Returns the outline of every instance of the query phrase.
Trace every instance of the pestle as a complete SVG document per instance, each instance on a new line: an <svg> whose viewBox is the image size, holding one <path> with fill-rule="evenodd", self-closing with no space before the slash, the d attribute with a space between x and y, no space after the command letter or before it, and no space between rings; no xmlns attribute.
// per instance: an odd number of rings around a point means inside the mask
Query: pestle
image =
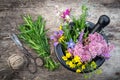
<svg viewBox="0 0 120 80"><path fill-rule="evenodd" d="M73 26L75 26L75 23L74 22L70 22L69 25L70 30L72 30Z"/></svg>
<svg viewBox="0 0 120 80"><path fill-rule="evenodd" d="M100 17L97 23L93 28L91 32L92 33L99 32L106 26L110 23L110 19L107 15L104 15L100 16Z"/></svg>

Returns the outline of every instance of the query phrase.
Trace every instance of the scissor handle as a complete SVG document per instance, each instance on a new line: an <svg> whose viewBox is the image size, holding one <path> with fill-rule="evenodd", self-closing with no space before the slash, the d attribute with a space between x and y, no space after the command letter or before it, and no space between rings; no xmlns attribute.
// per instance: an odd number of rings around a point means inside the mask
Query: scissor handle
<svg viewBox="0 0 120 80"><path fill-rule="evenodd" d="M37 64L35 60L36 59L30 58L28 58L29 63L27 64L27 68L29 72L33 74L37 72Z"/></svg>
<svg viewBox="0 0 120 80"><path fill-rule="evenodd" d="M26 57L33 59L34 59L34 63L35 62L37 66L41 67L43 64L43 59L39 57L33 57L29 51L24 47L23 46L23 51Z"/></svg>
<svg viewBox="0 0 120 80"><path fill-rule="evenodd" d="M29 63L28 63L27 67L29 72L34 74L35 73L37 72L37 67L39 67L43 66L43 61L40 57L36 57L34 58L30 57L28 60Z"/></svg>
<svg viewBox="0 0 120 80"><path fill-rule="evenodd" d="M35 57L35 61L38 67L44 66L43 65L43 59L39 57Z"/></svg>

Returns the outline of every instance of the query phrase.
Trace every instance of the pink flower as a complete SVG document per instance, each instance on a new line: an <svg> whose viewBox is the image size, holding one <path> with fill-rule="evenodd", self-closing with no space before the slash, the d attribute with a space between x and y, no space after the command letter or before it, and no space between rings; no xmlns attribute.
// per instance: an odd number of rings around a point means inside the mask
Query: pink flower
<svg viewBox="0 0 120 80"><path fill-rule="evenodd" d="M91 41L98 41L98 42L103 40L103 36L100 34L96 32L93 34L89 34L88 38L90 42Z"/></svg>
<svg viewBox="0 0 120 80"><path fill-rule="evenodd" d="M66 9L61 16L64 20L66 17L67 16L71 15L70 14L70 9Z"/></svg>
<svg viewBox="0 0 120 80"><path fill-rule="evenodd" d="M91 55L89 51L88 50L84 50L84 54L83 52L81 58L82 62L86 62L91 60Z"/></svg>
<svg viewBox="0 0 120 80"><path fill-rule="evenodd" d="M83 44L79 42L80 43L78 43L75 45L73 55L75 56L79 56L81 58L82 62L90 61L91 59L91 55L87 48L89 47L87 46L83 46Z"/></svg>
<svg viewBox="0 0 120 80"><path fill-rule="evenodd" d="M107 45L109 46L104 46L103 50L102 48L102 52L101 56L105 57L107 59L111 58L110 57L110 51L113 50L114 46L112 45Z"/></svg>
<svg viewBox="0 0 120 80"><path fill-rule="evenodd" d="M89 50L91 54L92 58L95 58L96 56L101 54L102 52L103 45L100 43L93 41L89 43Z"/></svg>
<svg viewBox="0 0 120 80"><path fill-rule="evenodd" d="M113 49L113 45L108 45L108 44L104 39L102 35L96 32L93 34L89 34L89 37L88 38L90 42L89 45L89 50L93 59L94 58L97 56L102 56L106 58L107 60L110 56L110 51Z"/></svg>
<svg viewBox="0 0 120 80"><path fill-rule="evenodd" d="M72 54L73 54L74 50L70 48L68 48L68 52Z"/></svg>
<svg viewBox="0 0 120 80"><path fill-rule="evenodd" d="M74 48L74 52L73 55L76 56L82 57L82 53L84 53L84 51L83 44L79 43L77 43Z"/></svg>

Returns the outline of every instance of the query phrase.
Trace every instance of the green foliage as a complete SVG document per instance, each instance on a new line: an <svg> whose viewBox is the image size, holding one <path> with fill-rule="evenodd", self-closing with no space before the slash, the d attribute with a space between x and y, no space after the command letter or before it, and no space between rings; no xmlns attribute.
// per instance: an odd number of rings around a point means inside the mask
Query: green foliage
<svg viewBox="0 0 120 80"><path fill-rule="evenodd" d="M86 73L88 74L84 73L83 75L86 80L90 79L91 80L93 76L94 78L95 75L99 75L102 74L102 69L98 69L93 71L90 73Z"/></svg>
<svg viewBox="0 0 120 80"><path fill-rule="evenodd" d="M70 31L70 26L67 24L63 26L64 36L66 37L66 41L69 41L71 39L75 42L77 42L77 40L81 31L85 29L87 27L86 22L87 16L87 12L88 8L84 5L82 7L82 14L77 18L76 19L73 15L73 20L72 18L74 25ZM84 36L85 37L87 37L88 32L86 32Z"/></svg>
<svg viewBox="0 0 120 80"><path fill-rule="evenodd" d="M41 17L43 16L39 16L36 21L33 21L31 17L32 16L24 16L23 18L25 22L25 23L19 26L20 33L19 36L23 41L24 39L24 43L25 42L38 53L39 56L43 58L45 63L45 67L51 70L53 70L58 67L58 64L49 57L50 55L50 47L48 41L48 39L46 35L47 30L45 30L45 22L43 18Z"/></svg>
<svg viewBox="0 0 120 80"><path fill-rule="evenodd" d="M74 25L73 28L74 33L73 31L71 35L74 37L72 38L75 42L75 39L77 39L80 33L78 32L80 32L87 27L86 22L87 16L87 12L88 8L84 5L82 7L82 14L77 18L73 17L73 22L75 23L75 27Z"/></svg>

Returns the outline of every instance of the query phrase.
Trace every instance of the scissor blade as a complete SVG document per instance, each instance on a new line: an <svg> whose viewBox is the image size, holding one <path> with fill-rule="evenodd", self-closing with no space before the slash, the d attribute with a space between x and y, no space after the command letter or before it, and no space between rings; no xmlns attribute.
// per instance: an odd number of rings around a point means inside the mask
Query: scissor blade
<svg viewBox="0 0 120 80"><path fill-rule="evenodd" d="M22 43L20 41L17 36L17 34L16 36L13 32L10 36L11 38L18 47L22 49L23 47Z"/></svg>

